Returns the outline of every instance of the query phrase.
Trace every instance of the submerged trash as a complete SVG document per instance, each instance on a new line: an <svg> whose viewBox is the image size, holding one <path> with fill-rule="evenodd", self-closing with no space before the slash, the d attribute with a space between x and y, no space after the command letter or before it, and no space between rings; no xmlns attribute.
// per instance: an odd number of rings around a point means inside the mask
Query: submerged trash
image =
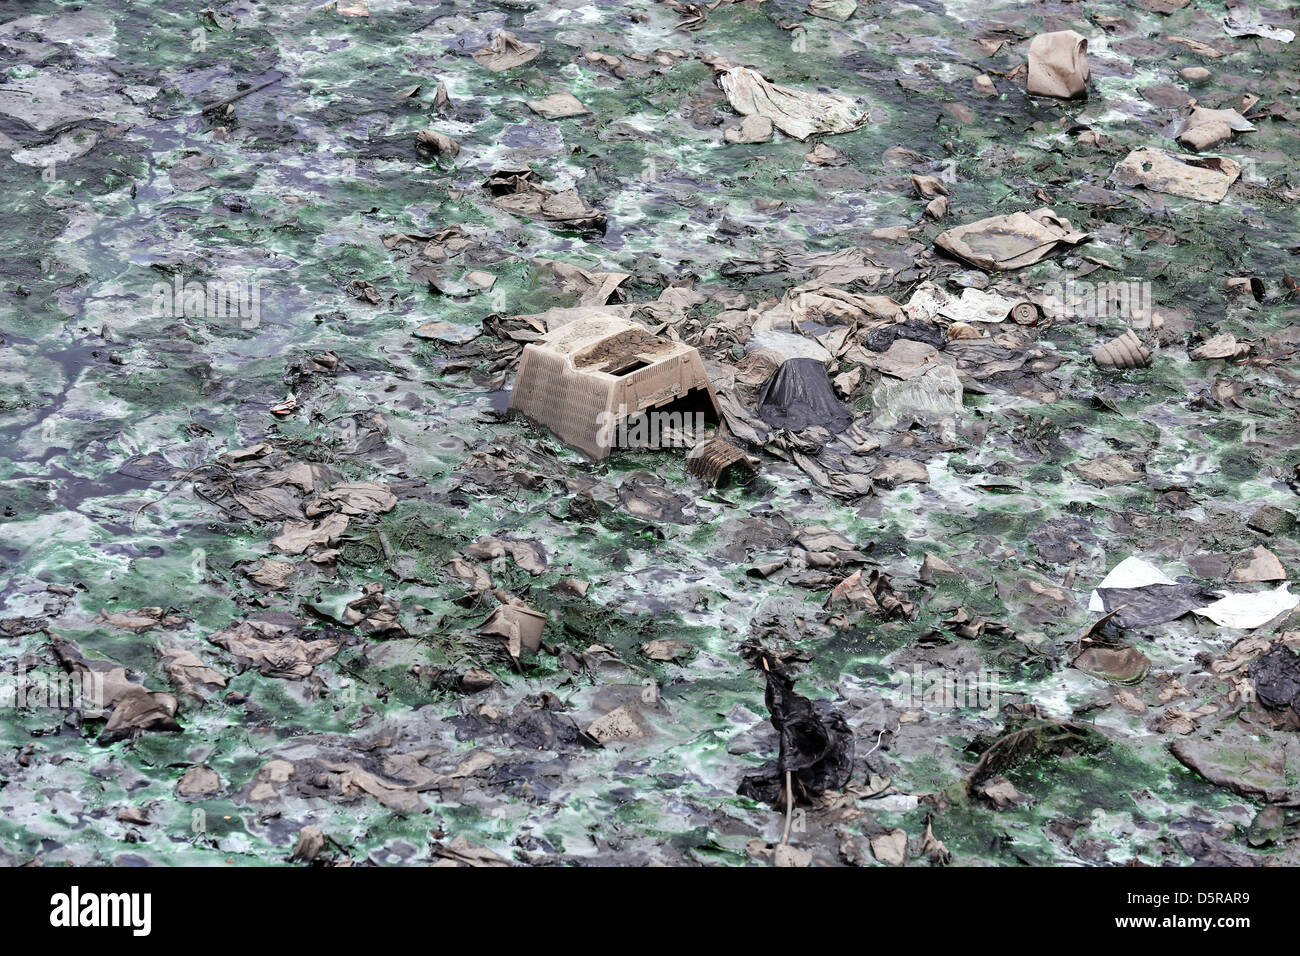
<svg viewBox="0 0 1300 956"><path fill-rule="evenodd" d="M531 218L550 221L581 232L605 233L606 217L603 213L587 205L573 188L555 193L541 185L540 177L531 168L496 170L482 185L491 194L493 203L507 211Z"/></svg>
<svg viewBox="0 0 1300 956"><path fill-rule="evenodd" d="M963 405L963 389L956 370L950 365L935 365L914 378L898 381L885 379L873 390L871 402L874 413L873 425L878 428L892 428L915 421L950 421L962 413Z"/></svg>
<svg viewBox="0 0 1300 956"><path fill-rule="evenodd" d="M1300 657L1283 643L1278 642L1271 645L1268 651L1250 664L1249 673L1259 701L1269 708L1282 709L1289 707L1300 716Z"/></svg>
<svg viewBox="0 0 1300 956"><path fill-rule="evenodd" d="M1197 106L1185 120L1176 137L1177 141L1195 150L1200 150L1232 138L1234 132L1254 131L1256 127L1248 121L1235 109L1210 109Z"/></svg>
<svg viewBox="0 0 1300 956"><path fill-rule="evenodd" d="M493 36L489 43L473 54L473 58L481 65L496 73L520 66L532 61L540 54L542 48L540 44L523 42L512 33L505 31L498 31Z"/></svg>
<svg viewBox="0 0 1300 956"><path fill-rule="evenodd" d="M588 114L592 112L570 92L564 91L526 102L528 107L534 112L547 119L559 119Z"/></svg>
<svg viewBox="0 0 1300 956"><path fill-rule="evenodd" d="M1239 8L1230 12L1222 21L1224 31L1232 37L1255 36L1286 43L1292 42L1295 37L1294 31L1264 23L1260 21L1248 19L1250 12L1248 8Z"/></svg>
<svg viewBox="0 0 1300 956"><path fill-rule="evenodd" d="M1229 594L1219 600L1193 611L1221 626L1244 629L1252 629L1262 626L1277 617L1300 606L1300 595L1289 594L1289 583L1282 583L1276 590L1250 593Z"/></svg>
<svg viewBox="0 0 1300 956"><path fill-rule="evenodd" d="M505 639L507 650L511 658L518 663L524 651L536 652L541 646L541 640L547 620L547 615L521 604L502 604L477 628L480 635L501 637Z"/></svg>
<svg viewBox="0 0 1300 956"><path fill-rule="evenodd" d="M667 430L691 430L693 425L720 421L721 410L696 348L651 334L646 328L608 313L578 320L563 326L524 347L508 409L546 427L562 441L599 460L606 457L629 427L643 430L638 444L656 448L669 443Z"/></svg>
<svg viewBox="0 0 1300 956"><path fill-rule="evenodd" d="M815 359L795 358L786 360L764 386L758 397L758 415L767 425L798 431L815 426L824 428L833 434L843 431L851 423L851 417L836 397L823 363Z"/></svg>
<svg viewBox="0 0 1300 956"><path fill-rule="evenodd" d="M935 244L952 255L988 271L1019 269L1044 259L1063 246L1075 246L1090 239L1089 233L1074 231L1069 221L1059 217L1050 208L1041 208L1029 213L1022 212L992 217L945 231L935 238Z"/></svg>
<svg viewBox="0 0 1300 956"><path fill-rule="evenodd" d="M754 114L767 118L781 131L799 140L806 140L813 135L849 132L865 124L868 115L852 99L835 94L804 91L777 85L768 81L757 70L738 66L724 71L716 78L732 107L739 113L746 116Z"/></svg>
<svg viewBox="0 0 1300 956"><path fill-rule="evenodd" d="M1033 95L1043 95L1066 99L1085 97L1090 74L1087 56L1088 41L1085 37L1071 30L1036 35L1029 45L1027 91Z"/></svg>
<svg viewBox="0 0 1300 956"><path fill-rule="evenodd" d="M743 778L737 790L740 795L771 805L779 805L786 800L787 788L792 800L807 803L812 796L844 787L850 779L854 752L854 735L843 715L827 701L813 702L795 692L793 680L781 658L756 643L741 646L741 658L763 673L766 685L765 700L772 724L779 736L779 753L776 761Z"/></svg>
<svg viewBox="0 0 1300 956"><path fill-rule="evenodd" d="M720 484L725 472L732 471L741 482L748 482L756 476L757 469L753 460L737 447L720 439L713 439L699 444L687 454L687 467L689 472L712 485Z"/></svg>
<svg viewBox="0 0 1300 956"><path fill-rule="evenodd" d="M1143 147L1134 150L1115 166L1110 178L1120 185L1141 186L1149 190L1205 202L1219 203L1227 194L1229 188L1242 172L1239 164L1227 158L1213 157L1178 156L1159 149Z"/></svg>
<svg viewBox="0 0 1300 956"><path fill-rule="evenodd" d="M908 312L932 318L939 316L963 323L1000 323L1010 318L1018 324L1032 324L1038 320L1038 307L1026 299L1006 296L997 292L966 286L958 296L950 293L930 281L918 286L905 307ZM950 334L950 338L961 337Z"/></svg>
<svg viewBox="0 0 1300 956"><path fill-rule="evenodd" d="M1152 354L1142 343L1130 328L1121 335L1098 347L1092 354L1094 362L1099 366L1105 368L1145 368L1152 363Z"/></svg>

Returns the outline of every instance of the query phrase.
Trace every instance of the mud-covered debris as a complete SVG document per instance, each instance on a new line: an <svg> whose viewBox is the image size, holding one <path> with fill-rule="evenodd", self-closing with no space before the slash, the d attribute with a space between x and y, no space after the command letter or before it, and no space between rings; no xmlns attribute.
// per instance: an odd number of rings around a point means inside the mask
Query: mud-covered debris
<svg viewBox="0 0 1300 956"><path fill-rule="evenodd" d="M1299 522L1293 513L1271 504L1266 504L1253 512L1247 520L1247 527L1271 535L1285 535L1295 530Z"/></svg>
<svg viewBox="0 0 1300 956"><path fill-rule="evenodd" d="M916 615L916 605L902 597L893 589L890 577L877 569L872 569L866 576L861 569L856 571L834 587L827 599L827 607L833 607L838 604L846 603L856 608L864 608L877 611L884 617L909 620Z"/></svg>
<svg viewBox="0 0 1300 956"><path fill-rule="evenodd" d="M216 772L206 765L193 765L185 772L177 783L176 790L177 797L182 800L199 800L211 797L221 792L223 788L220 778Z"/></svg>
<svg viewBox="0 0 1300 956"><path fill-rule="evenodd" d="M571 594L577 597L581 598L585 596L590 587L590 582L580 579L571 577L562 580L555 585L555 590L561 593Z"/></svg>
<svg viewBox="0 0 1300 956"><path fill-rule="evenodd" d="M932 864L941 866L950 864L952 857L951 852L945 844L935 836L933 829L933 815L927 817L925 830L923 834L920 850L929 860Z"/></svg>
<svg viewBox="0 0 1300 956"><path fill-rule="evenodd" d="M1144 474L1122 455L1109 455L1101 458L1071 463L1070 467L1083 479L1100 487L1107 487L1132 483L1141 480Z"/></svg>
<svg viewBox="0 0 1300 956"><path fill-rule="evenodd" d="M548 559L545 549L539 540L523 540L501 537L484 537L465 548L465 554L480 561L491 561L509 555L518 566L532 575L541 575L548 568Z"/></svg>
<svg viewBox="0 0 1300 956"><path fill-rule="evenodd" d="M754 461L739 448L721 439L712 439L696 445L687 455L687 468L690 473L712 485L719 485L728 474L742 484L750 481L758 474Z"/></svg>
<svg viewBox="0 0 1300 956"><path fill-rule="evenodd" d="M768 118L781 131L801 141L817 134L843 133L859 128L867 122L867 114L854 100L837 94L800 90L771 83L756 70L738 65L722 72L716 79L733 108L743 116L754 114Z"/></svg>
<svg viewBox="0 0 1300 956"><path fill-rule="evenodd" d="M1131 152L1115 166L1110 178L1120 185L1141 186L1149 190L1204 202L1217 203L1224 199L1230 187L1241 174L1241 166L1233 160L1222 157L1204 157L1174 154L1163 150L1141 146Z"/></svg>
<svg viewBox="0 0 1300 956"><path fill-rule="evenodd" d="M675 639L668 638L666 639L659 639L642 644L639 649L640 653L651 660L662 662L668 662L681 660L693 653L695 649L690 645Z"/></svg>
<svg viewBox="0 0 1300 956"><path fill-rule="evenodd" d="M521 604L502 604L477 628L480 635L502 637L505 641L508 653L513 660L519 661L524 651L536 652L540 649L547 618L546 614Z"/></svg>
<svg viewBox="0 0 1300 956"><path fill-rule="evenodd" d="M289 520L284 523L279 534L271 539L272 546L285 553L292 555L308 553L315 549L333 547L348 527L350 519L345 514L331 513L318 522Z"/></svg>
<svg viewBox="0 0 1300 956"><path fill-rule="evenodd" d="M1093 350L1093 361L1099 366L1105 368L1146 368L1152 363L1152 354L1132 330L1128 329L1124 333Z"/></svg>
<svg viewBox="0 0 1300 956"><path fill-rule="evenodd" d="M607 744L622 741L635 740L645 736L645 730L641 724L639 717L627 704L614 709L593 721L585 728L584 735L597 744L603 746Z"/></svg>
<svg viewBox="0 0 1300 956"><path fill-rule="evenodd" d="M588 114L592 112L570 92L563 91L537 99L527 101L528 107L534 112L546 119L559 119Z"/></svg>
<svg viewBox="0 0 1300 956"><path fill-rule="evenodd" d="M292 562L266 558L261 560L245 572L250 579L263 586L276 591L287 587L296 570L296 565Z"/></svg>
<svg viewBox="0 0 1300 956"><path fill-rule="evenodd" d="M790 867L801 868L810 866L813 858L810 851L784 843L779 843L772 848L772 862L774 867Z"/></svg>
<svg viewBox="0 0 1300 956"><path fill-rule="evenodd" d="M1287 579L1287 573L1281 562L1275 554L1262 546L1257 546L1241 557L1228 578L1233 582L1242 583L1267 582L1283 581Z"/></svg>
<svg viewBox="0 0 1300 956"><path fill-rule="evenodd" d="M1184 121L1176 137L1178 142L1195 150L1202 150L1232 138L1234 132L1253 131L1257 128L1234 109L1214 109L1196 106Z"/></svg>
<svg viewBox="0 0 1300 956"><path fill-rule="evenodd" d="M900 828L878 834L870 838L870 846L874 857L880 862L889 866L901 866L907 861L907 832Z"/></svg>
<svg viewBox="0 0 1300 956"><path fill-rule="evenodd" d="M724 133L725 142L743 144L764 143L772 140L774 133L774 125L771 119L765 116L754 114L745 117L739 124L727 127Z"/></svg>
<svg viewBox="0 0 1300 956"><path fill-rule="evenodd" d="M181 615L168 613L166 609L159 607L143 607L135 610L119 611L101 610L95 620L113 627L140 633L159 627L172 630L183 627L187 620Z"/></svg>
<svg viewBox="0 0 1300 956"><path fill-rule="evenodd" d="M774 806L785 802L787 773L789 773L793 799L806 804L812 797L825 791L842 789L851 777L854 752L854 734L840 711L826 701L813 702L795 692L792 678L780 657L757 644L743 644L740 652L743 659L762 673L766 682L765 702L779 739L779 753L776 761L742 779L737 793Z"/></svg>
<svg viewBox="0 0 1300 956"><path fill-rule="evenodd" d="M1211 737L1181 736L1170 744L1170 750L1177 759L1212 783L1244 796L1278 802L1293 801L1300 797L1300 788L1294 784L1300 773L1300 739L1294 732L1253 734L1242 728L1229 725Z"/></svg>
<svg viewBox="0 0 1300 956"><path fill-rule="evenodd" d="M856 0L810 0L807 11L812 16L839 22L848 21L858 7Z"/></svg>
<svg viewBox="0 0 1300 956"><path fill-rule="evenodd" d="M422 324L411 333L418 338L430 339L454 345L464 344L473 340L482 334L481 329L464 326L440 320L431 320Z"/></svg>
<svg viewBox="0 0 1300 956"><path fill-rule="evenodd" d="M1249 674L1259 701L1267 707L1275 709L1291 708L1300 716L1300 657L1284 644L1279 642L1271 645L1266 653L1250 663Z"/></svg>
<svg viewBox="0 0 1300 956"><path fill-rule="evenodd" d="M351 516L386 513L396 506L398 500L385 483L371 481L337 483L314 500L305 503L304 510L309 518L336 511Z"/></svg>
<svg viewBox="0 0 1300 956"><path fill-rule="evenodd" d="M540 176L531 169L497 169L484 183L483 188L489 192L495 205L511 213L556 224L578 232L604 234L606 227L606 215L584 202L575 188L553 191L542 185Z"/></svg>
<svg viewBox="0 0 1300 956"><path fill-rule="evenodd" d="M1253 820L1247 834L1247 842L1253 847L1262 847L1272 845L1281 841L1286 822L1286 812L1282 807L1275 805L1269 805L1260 809Z"/></svg>
<svg viewBox="0 0 1300 956"><path fill-rule="evenodd" d="M986 801L996 810L1007 810L1029 802L1029 798L1019 792L1008 778L1004 776L996 776L981 783L974 788L975 795Z"/></svg>
<svg viewBox="0 0 1300 956"><path fill-rule="evenodd" d="M627 67L620 58L614 55L597 51L590 51L584 54L584 60L590 65L603 69L619 79L625 78L627 74Z"/></svg>
<svg viewBox="0 0 1300 956"><path fill-rule="evenodd" d="M972 788L1011 768L1024 759L1034 754L1048 754L1057 755L1070 752L1091 752L1103 745L1105 738L1087 724L1071 721L1061 721L1046 719L1036 713L1014 715L1010 720L1007 732L985 744L978 761L967 777ZM972 745L978 748L983 737Z"/></svg>
<svg viewBox="0 0 1300 956"><path fill-rule="evenodd" d="M495 33L486 45L473 54L474 61L494 72L501 72L529 63L541 53L542 44L525 42L512 33L503 30Z"/></svg>
<svg viewBox="0 0 1300 956"><path fill-rule="evenodd" d="M918 575L922 583L933 584L943 576L960 576L960 572L945 560L929 552L924 555Z"/></svg>
<svg viewBox="0 0 1300 956"><path fill-rule="evenodd" d="M179 699L171 693L150 691L142 684L131 680L125 668L109 661L86 658L76 644L54 634L51 641L55 655L64 669L80 682L80 699L70 703L86 708L86 716L107 715L107 720L98 738L99 744L108 744L135 736L138 732L149 731L178 732L182 729L176 718L179 708Z"/></svg>
<svg viewBox="0 0 1300 956"><path fill-rule="evenodd" d="M365 637L388 638L400 638L408 636L399 619L400 607L399 602L385 594L383 583L375 581L363 586L363 596L348 603L341 618L345 624L356 627Z"/></svg>
<svg viewBox="0 0 1300 956"><path fill-rule="evenodd" d="M458 142L445 134L432 129L427 129L417 133L416 140L417 147L431 154L453 158L459 154L461 148Z"/></svg>
<svg viewBox="0 0 1300 956"><path fill-rule="evenodd" d="M1028 52L1027 90L1030 94L1072 99L1086 97L1090 72L1087 54L1088 39L1072 29L1036 35L1031 41Z"/></svg>
<svg viewBox="0 0 1300 956"><path fill-rule="evenodd" d="M630 273L607 271L589 271L570 263L539 257L533 261L549 269L555 276L560 288L564 291L577 296L579 306L595 306L622 300L621 285L631 278Z"/></svg>
<svg viewBox="0 0 1300 956"><path fill-rule="evenodd" d="M315 860L326 847L326 837L320 827L308 825L299 830L296 844L290 858L292 861L309 863Z"/></svg>
<svg viewBox="0 0 1300 956"><path fill-rule="evenodd" d="M226 676L208 665L192 651L180 648L164 648L161 652L164 662L164 670L180 692L202 700L211 695L207 688L224 688L228 682Z"/></svg>
<svg viewBox="0 0 1300 956"><path fill-rule="evenodd" d="M980 268L991 271L1019 269L1040 261L1063 247L1075 246L1090 239L1089 233L1075 231L1068 220L1057 216L1053 210L1044 207L1030 212L1021 212L991 217L947 230L936 237L935 244L950 254Z"/></svg>
<svg viewBox="0 0 1300 956"><path fill-rule="evenodd" d="M311 676L315 667L334 656L352 639L343 633L327 629L311 631L299 622L287 619L287 615L276 615L269 619L251 619L239 622L228 628L209 635L208 640L227 651L244 667L253 667L266 676L301 681Z"/></svg>
<svg viewBox="0 0 1300 956"><path fill-rule="evenodd" d="M1249 354L1251 347L1249 343L1239 342L1230 332L1211 337L1199 345L1189 350L1188 355L1193 361L1207 361L1216 360L1235 361L1244 357Z"/></svg>
<svg viewBox="0 0 1300 956"><path fill-rule="evenodd" d="M1072 661L1072 666L1102 680L1127 685L1140 683L1149 670L1151 662L1147 656L1132 646L1119 648L1097 647L1086 648Z"/></svg>
<svg viewBox="0 0 1300 956"><path fill-rule="evenodd" d="M822 142L815 145L804 157L805 161L815 166L838 167L847 165L850 159L845 153L829 144Z"/></svg>
<svg viewBox="0 0 1300 956"><path fill-rule="evenodd" d="M458 835L447 844L433 843L429 850L436 859L432 866L504 867L511 866L510 862L493 851L485 847L473 844L462 835Z"/></svg>

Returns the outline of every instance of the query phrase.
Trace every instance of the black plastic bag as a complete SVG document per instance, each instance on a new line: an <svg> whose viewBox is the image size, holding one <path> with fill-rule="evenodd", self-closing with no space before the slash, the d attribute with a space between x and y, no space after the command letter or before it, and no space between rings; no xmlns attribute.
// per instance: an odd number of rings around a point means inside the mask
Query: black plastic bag
<svg viewBox="0 0 1300 956"><path fill-rule="evenodd" d="M798 431L811 426L820 426L832 433L838 433L847 428L852 419L836 397L823 363L817 359L805 358L787 359L762 388L758 403L758 417L772 427Z"/></svg>
<svg viewBox="0 0 1300 956"><path fill-rule="evenodd" d="M873 352L884 352L889 350L899 337L927 344L939 349L944 348L946 341L943 330L931 323L908 319L903 322L884 326L873 330L864 337L864 345Z"/></svg>
<svg viewBox="0 0 1300 956"><path fill-rule="evenodd" d="M763 671L766 681L765 701L780 742L778 760L743 778L737 792L741 795L776 806L785 803L785 772L791 771L793 796L803 801L826 790L841 789L850 779L855 746L853 732L840 712L826 701L813 702L793 691L793 681L778 657L762 647L747 643L740 651L745 660Z"/></svg>
<svg viewBox="0 0 1300 956"><path fill-rule="evenodd" d="M1283 644L1275 642L1269 650L1251 663L1249 671L1258 700L1270 709L1283 709L1289 706L1300 715L1300 658Z"/></svg>
<svg viewBox="0 0 1300 956"><path fill-rule="evenodd" d="M1122 589L1100 588L1096 590L1107 611L1117 611L1113 623L1123 629L1143 627L1166 623L1214 602L1217 598L1204 592L1201 586L1187 579L1182 579L1175 585L1158 584Z"/></svg>

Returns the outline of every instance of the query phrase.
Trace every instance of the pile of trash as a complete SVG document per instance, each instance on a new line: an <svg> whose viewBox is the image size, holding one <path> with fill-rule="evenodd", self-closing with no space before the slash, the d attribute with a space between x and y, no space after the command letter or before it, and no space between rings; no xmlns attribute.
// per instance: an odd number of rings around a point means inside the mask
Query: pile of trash
<svg viewBox="0 0 1300 956"><path fill-rule="evenodd" d="M1215 11L1185 2L863 6L850 1L589 4L526 17L476 0L455 0L414 19L399 4L174 13L145 0L143 12L75 9L6 15L0 178L16 211L4 238L0 366L0 634L10 712L3 759L4 863L398 865L1257 865L1298 862L1300 539L1300 298L1296 297L1294 11L1275 3ZM187 58L138 36L143 22L176 23L196 44Z"/></svg>

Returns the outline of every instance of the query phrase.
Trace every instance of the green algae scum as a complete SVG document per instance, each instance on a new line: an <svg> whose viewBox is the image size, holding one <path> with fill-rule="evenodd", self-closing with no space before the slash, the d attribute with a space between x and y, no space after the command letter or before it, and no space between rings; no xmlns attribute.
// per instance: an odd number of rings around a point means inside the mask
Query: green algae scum
<svg viewBox="0 0 1300 956"><path fill-rule="evenodd" d="M1272 865L1300 863L1300 618L1287 584L1300 570L1300 207L1297 9L1275 0L1229 11L1213 0L973 2L382 0L124 4L0 2L0 829L0 860L9 865L696 865L763 866ZM697 349L721 413L706 432L592 460L508 408L524 347L609 315L669 341ZM1066 30L1087 39L1085 97L1031 95L1030 42ZM788 668L800 717L848 746L843 780L785 731L763 684ZM764 388L790 359L808 362L821 419L773 424ZM766 770L787 781L770 801L740 781ZM646 362L633 354L610 373L634 377Z"/></svg>

